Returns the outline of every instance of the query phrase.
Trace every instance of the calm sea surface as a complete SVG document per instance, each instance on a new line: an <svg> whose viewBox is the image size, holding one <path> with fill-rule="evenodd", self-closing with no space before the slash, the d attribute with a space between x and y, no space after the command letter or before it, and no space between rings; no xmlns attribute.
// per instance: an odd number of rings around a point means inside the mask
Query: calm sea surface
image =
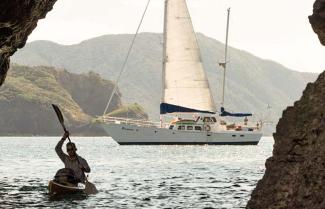
<svg viewBox="0 0 325 209"><path fill-rule="evenodd" d="M108 137L97 138L85 137L71 137L76 144L80 155L86 158L92 170L89 179L96 185L100 193L86 197L74 196L63 199L55 200L49 199L47 187L48 182L63 165L56 155L54 148L60 137L0 137L0 208L111 208L115 209L142 208L225 208L229 209L244 208L249 197L258 180L262 177L265 168L264 164L266 159L271 156L273 144L273 138L264 137L258 146L120 146Z"/></svg>

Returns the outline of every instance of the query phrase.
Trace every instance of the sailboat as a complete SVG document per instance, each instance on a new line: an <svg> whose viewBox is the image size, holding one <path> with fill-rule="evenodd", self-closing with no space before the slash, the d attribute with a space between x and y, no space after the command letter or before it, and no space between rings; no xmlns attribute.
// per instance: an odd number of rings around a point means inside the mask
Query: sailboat
<svg viewBox="0 0 325 209"><path fill-rule="evenodd" d="M231 113L225 110L222 100L221 112L218 112L211 93L207 77L204 70L197 40L188 10L186 0L165 0L164 36L163 57L163 71L162 100L160 106L160 112L161 118L159 122L112 117L103 116L103 121L102 125L106 132L120 145L158 145L162 144L166 145L179 144L204 144L257 145L262 135L260 124L249 124L246 117L252 114L235 113ZM230 123L224 120L224 116L237 117L245 117L244 123ZM168 122L162 122L166 115L174 117ZM221 65L226 66L226 61Z"/></svg>

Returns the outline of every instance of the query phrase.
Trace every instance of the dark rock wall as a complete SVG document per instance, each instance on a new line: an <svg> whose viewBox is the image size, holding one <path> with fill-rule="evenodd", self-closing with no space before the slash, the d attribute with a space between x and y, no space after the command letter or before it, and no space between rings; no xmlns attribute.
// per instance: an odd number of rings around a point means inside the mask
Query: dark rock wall
<svg viewBox="0 0 325 209"><path fill-rule="evenodd" d="M313 14L309 17L309 20L311 24L313 29L318 36L322 44L325 45L325 0L317 0L314 4Z"/></svg>
<svg viewBox="0 0 325 209"><path fill-rule="evenodd" d="M18 48L22 48L25 44L28 36L34 29L37 25L37 20L44 18L48 12L52 9L54 4L57 0L1 0L0 3L0 86L2 85L6 77L7 72L9 68L10 57Z"/></svg>
<svg viewBox="0 0 325 209"><path fill-rule="evenodd" d="M293 107L288 107L283 113L282 117L277 125L276 132L274 136L275 143L273 152L273 156L266 161L266 170L264 175L253 192L250 200L247 205L247 209L325 209L325 72L322 72L314 84L308 84L301 99L295 103ZM317 34L322 44L325 45L325 0L317 0L314 5L314 13L309 18L313 28Z"/></svg>
<svg viewBox="0 0 325 209"><path fill-rule="evenodd" d="M282 208L293 209L325 209L325 111L325 73L322 73L314 84L308 84L300 101L295 102L294 107L288 107L284 112L277 126L276 132L274 135L275 143L272 157L267 160L266 165L266 171L262 180L259 181L256 188L253 192L247 208L254 209L278 209Z"/></svg>

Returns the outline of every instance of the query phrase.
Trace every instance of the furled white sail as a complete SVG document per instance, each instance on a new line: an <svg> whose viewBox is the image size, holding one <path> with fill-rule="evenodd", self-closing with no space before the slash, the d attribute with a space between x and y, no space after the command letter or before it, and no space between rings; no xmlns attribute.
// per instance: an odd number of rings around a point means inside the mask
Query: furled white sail
<svg viewBox="0 0 325 209"><path fill-rule="evenodd" d="M202 63L199 49L197 41L185 0L166 0L165 5L164 49L164 54L163 79L164 83L163 88L163 100L161 106L161 114L175 112L215 112L215 107L209 87L208 81L205 74Z"/></svg>

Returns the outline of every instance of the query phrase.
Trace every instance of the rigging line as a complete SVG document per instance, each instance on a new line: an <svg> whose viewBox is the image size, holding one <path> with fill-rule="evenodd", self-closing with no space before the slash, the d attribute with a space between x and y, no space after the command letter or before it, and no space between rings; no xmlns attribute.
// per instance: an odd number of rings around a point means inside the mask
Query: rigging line
<svg viewBox="0 0 325 209"><path fill-rule="evenodd" d="M103 113L103 115L105 115L112 100L115 93L117 89L118 83L123 72L125 70L126 64L128 60L129 56L134 44L136 38L142 23L146 12L148 7L151 0L148 0L148 1L143 14L142 15L141 19L136 31L129 49L128 50L126 58L123 64L119 74L116 80L115 81L115 86L110 96L107 104Z"/></svg>

